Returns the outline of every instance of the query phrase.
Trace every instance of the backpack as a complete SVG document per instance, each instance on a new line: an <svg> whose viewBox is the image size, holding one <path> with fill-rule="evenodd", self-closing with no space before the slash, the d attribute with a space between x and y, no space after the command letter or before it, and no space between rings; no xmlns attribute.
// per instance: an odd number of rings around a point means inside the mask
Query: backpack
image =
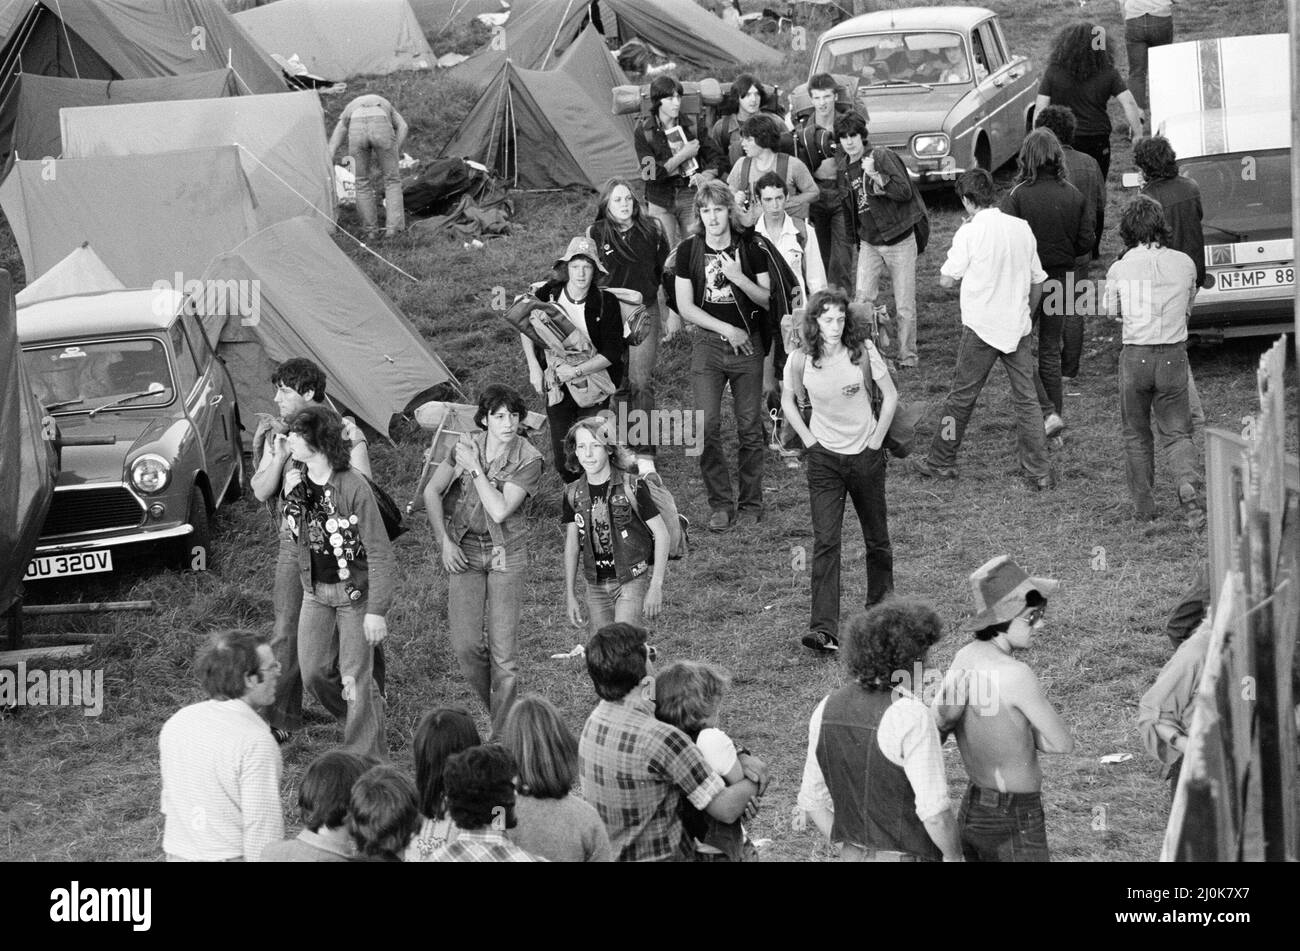
<svg viewBox="0 0 1300 951"><path fill-rule="evenodd" d="M664 485L658 472L651 472L640 478L645 484L668 530L669 536L669 560L677 560L685 557L689 550L689 519L680 514L673 495ZM623 472L625 489L634 511L636 511L636 488L631 473ZM638 520L641 513L637 512Z"/></svg>
<svg viewBox="0 0 1300 951"><path fill-rule="evenodd" d="M758 206L758 197L755 193L754 184L750 179L753 162L752 157L745 156L741 161L741 174L740 179L745 185L750 197L751 209ZM776 155L776 164L775 171L784 183L788 183L788 173L791 156L779 151ZM806 229L803 236L806 243ZM787 184L786 189L788 194L789 188Z"/></svg>

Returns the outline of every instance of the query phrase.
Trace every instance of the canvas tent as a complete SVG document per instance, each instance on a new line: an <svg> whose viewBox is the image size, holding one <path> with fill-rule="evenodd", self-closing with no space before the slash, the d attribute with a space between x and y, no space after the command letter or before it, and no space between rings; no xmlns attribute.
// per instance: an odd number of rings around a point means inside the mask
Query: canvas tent
<svg viewBox="0 0 1300 951"><path fill-rule="evenodd" d="M306 357L318 363L327 374L329 395L379 432L387 433L392 415L401 413L431 387L456 380L413 325L334 243L322 221L302 216L274 225L213 260L203 276L205 285L231 281L258 281L256 320L236 314L203 313L204 331L226 364L234 382L244 421L252 421L254 412L277 413L268 383L275 364L293 357Z"/></svg>
<svg viewBox="0 0 1300 951"><path fill-rule="evenodd" d="M636 178L639 168L628 127L607 111L595 109L587 93L566 72L517 69L507 61L493 84L483 93L441 155L475 160L496 172L506 183L519 188L545 189L578 186L597 189L610 177Z"/></svg>
<svg viewBox="0 0 1300 951"><path fill-rule="evenodd" d="M143 288L182 272L187 280L199 275L216 255L234 247L257 230L253 199L236 147L226 146L141 156L116 156L60 160L56 163L18 161L0 187L0 202L22 256L28 282L35 281L88 240L109 268L128 287Z"/></svg>
<svg viewBox="0 0 1300 951"><path fill-rule="evenodd" d="M517 68L535 70L552 69L558 64L561 54L579 35L588 19L588 0L540 0L524 12L512 15L501 32L462 63L452 68L448 73L449 77L482 89L497 79L507 59Z"/></svg>
<svg viewBox="0 0 1300 951"><path fill-rule="evenodd" d="M478 0L408 0L426 34L439 34L454 26L484 14L499 14L509 12L511 16L518 16L542 0Z"/></svg>
<svg viewBox="0 0 1300 951"><path fill-rule="evenodd" d="M18 306L23 307L49 300L70 296L90 294L127 289L86 242L77 248L38 279L25 287L15 296Z"/></svg>
<svg viewBox="0 0 1300 951"><path fill-rule="evenodd" d="M628 84L629 80L608 48L603 37L595 27L589 24L559 59L556 69L568 75L579 84L602 112L612 113L612 89L617 86ZM633 115L617 116L616 121L627 128L629 135L633 132L637 117Z"/></svg>
<svg viewBox="0 0 1300 951"><path fill-rule="evenodd" d="M233 96L237 94L233 70L222 69L180 76L130 80L76 79L22 73L13 93L17 102L13 130L12 152L19 158L31 159L63 155L58 112L63 108L171 100L186 100Z"/></svg>
<svg viewBox="0 0 1300 951"><path fill-rule="evenodd" d="M235 19L265 51L290 59L296 55L311 74L333 81L343 81L359 75L384 75L401 70L432 68L435 59L418 20L406 0L281 0L236 14Z"/></svg>
<svg viewBox="0 0 1300 951"><path fill-rule="evenodd" d="M607 32L616 32L619 44L636 37L658 48L677 61L708 69L745 64L778 65L782 62L782 54L709 13L692 0L599 0L600 8L614 13L616 26L612 31L606 23Z"/></svg>
<svg viewBox="0 0 1300 951"><path fill-rule="evenodd" d="M64 109L61 122L65 157L74 158L157 154L182 149L235 144L255 200L258 228L300 215L318 213L333 221L336 215L332 165L327 155L323 112L316 92L302 91L256 96Z"/></svg>

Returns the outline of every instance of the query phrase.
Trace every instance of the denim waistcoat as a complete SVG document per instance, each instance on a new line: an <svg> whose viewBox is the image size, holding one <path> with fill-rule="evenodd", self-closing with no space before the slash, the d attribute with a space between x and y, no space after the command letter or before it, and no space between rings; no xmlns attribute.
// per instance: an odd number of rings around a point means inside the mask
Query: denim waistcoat
<svg viewBox="0 0 1300 951"><path fill-rule="evenodd" d="M469 471L457 469L458 489L454 481L448 491L458 493L452 506L443 508L447 535L455 544L460 544L476 514L483 509L482 502L474 485L474 479ZM509 442L505 453L487 462L484 472L490 483L499 491L527 463L541 458L541 454L526 437L519 435ZM483 516L494 545L502 547L508 556L525 552L527 530L526 519L522 504L501 523L496 523L483 511ZM486 457L487 431L481 431L470 436L481 457Z"/></svg>
<svg viewBox="0 0 1300 951"><path fill-rule="evenodd" d="M620 583L626 583L644 574L650 566L654 555L654 542L653 535L635 509L634 499L635 485L627 474L611 469L609 513L616 577ZM592 502L586 477L580 477L568 487L569 500L575 514L579 545L583 559L584 574L588 583L596 583L597 576L594 550L591 539Z"/></svg>

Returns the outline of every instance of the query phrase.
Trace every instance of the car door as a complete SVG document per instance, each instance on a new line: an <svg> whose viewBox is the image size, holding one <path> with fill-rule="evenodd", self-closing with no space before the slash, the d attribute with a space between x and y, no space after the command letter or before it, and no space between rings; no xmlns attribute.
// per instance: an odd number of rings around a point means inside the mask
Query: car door
<svg viewBox="0 0 1300 951"><path fill-rule="evenodd" d="M1003 65L998 75L999 107L999 140L994 149L995 161L999 164L1017 154L1026 132L1025 118L1036 94L1036 77L1032 72L1029 60L1023 56L1012 56L998 19L994 17L984 22L979 28L987 38L987 42L996 46Z"/></svg>
<svg viewBox="0 0 1300 951"><path fill-rule="evenodd" d="M969 39L971 52L975 67L976 88L979 104L974 116L974 128L971 134L971 149L975 150L982 131L994 148L999 137L995 124L1000 87L995 82L997 60L989 49L980 30L977 28L971 32ZM991 160L986 166L991 171L997 167L997 162ZM996 158L996 153L991 151L990 158Z"/></svg>
<svg viewBox="0 0 1300 951"><path fill-rule="evenodd" d="M226 399L209 368L202 365L192 344L191 335L186 332L185 319L182 315L173 323L170 334L181 380L191 380L192 384L185 400L187 412L195 428L198 442L202 447L202 467L206 473L214 495L213 502L217 501L233 464L232 439L229 428L225 422L226 408L221 405Z"/></svg>

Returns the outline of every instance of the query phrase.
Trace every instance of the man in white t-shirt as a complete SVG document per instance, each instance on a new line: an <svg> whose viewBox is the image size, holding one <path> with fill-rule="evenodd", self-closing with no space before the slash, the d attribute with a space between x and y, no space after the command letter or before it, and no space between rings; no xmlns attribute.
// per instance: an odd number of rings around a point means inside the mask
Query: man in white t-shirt
<svg viewBox="0 0 1300 951"><path fill-rule="evenodd" d="M910 456L908 470L925 478L957 478L956 456L976 402L995 362L1001 361L1008 374L1017 419L1019 463L1032 490L1053 489L1055 483L1034 384L1036 361L1033 351L1031 314L1040 297L1046 274L1039 261L1034 235L1026 221L1004 214L996 207L993 177L983 169L970 169L958 179L957 192L970 218L958 229L941 270L940 286L950 288L960 283L962 331L953 386L947 397L927 457Z"/></svg>

